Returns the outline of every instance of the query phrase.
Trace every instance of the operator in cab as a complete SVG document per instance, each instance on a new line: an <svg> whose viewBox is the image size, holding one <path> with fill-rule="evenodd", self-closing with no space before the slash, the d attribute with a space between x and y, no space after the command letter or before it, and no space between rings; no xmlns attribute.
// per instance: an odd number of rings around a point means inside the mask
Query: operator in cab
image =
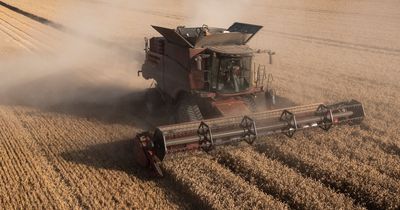
<svg viewBox="0 0 400 210"><path fill-rule="evenodd" d="M225 92L236 92L236 93L240 91L240 87L244 85L243 83L244 81L242 77L241 79L241 71L240 66L236 65L234 65L224 71L221 72L221 79L219 85L219 90Z"/></svg>

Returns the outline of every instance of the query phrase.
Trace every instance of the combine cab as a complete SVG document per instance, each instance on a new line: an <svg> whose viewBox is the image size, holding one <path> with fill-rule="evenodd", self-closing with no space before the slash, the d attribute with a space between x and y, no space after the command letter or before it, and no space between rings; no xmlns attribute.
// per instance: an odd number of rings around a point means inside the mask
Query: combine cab
<svg viewBox="0 0 400 210"><path fill-rule="evenodd" d="M264 53L251 49L246 43L263 27L254 25L240 23L236 23L227 29L217 28L210 28L205 25L195 28L178 27L174 29L152 26L164 37L154 37L146 41L146 59L140 71L145 79L152 79L156 81L155 87L148 90L146 103L149 113L153 113L161 108L169 107L170 115L176 116L176 122L182 122L240 114L245 112L249 113L255 111L256 107L254 98L258 95L267 93L267 101L272 105L274 92L269 85L268 90L265 85L267 76L264 65L255 65L253 62L255 54Z"/></svg>
<svg viewBox="0 0 400 210"><path fill-rule="evenodd" d="M153 168L157 175L162 176L160 163L168 153L198 149L209 151L219 145L236 143L242 141L253 144L258 137L281 133L291 137L297 130L318 127L328 130L334 125L343 124L358 124L364 117L364 110L362 104L354 100L330 105L318 104L271 110L275 103L275 92L271 85L272 75L267 74L265 65L257 65L254 61L255 56L262 53L268 53L271 62L271 57L274 53L268 50L253 50L246 44L263 26L240 23L235 23L227 29L217 28L211 28L205 25L194 28L178 27L174 29L152 26L164 37L154 37L146 41L145 49L146 53L146 59L140 72L145 79L153 79L156 85L148 90L146 94L146 107L149 114L156 113L161 109L167 109L170 116L175 116L173 124L156 128L154 131L137 134L135 140L135 152L136 160L140 165ZM262 98L262 105L257 105L255 98ZM261 106L263 111L256 110Z"/></svg>

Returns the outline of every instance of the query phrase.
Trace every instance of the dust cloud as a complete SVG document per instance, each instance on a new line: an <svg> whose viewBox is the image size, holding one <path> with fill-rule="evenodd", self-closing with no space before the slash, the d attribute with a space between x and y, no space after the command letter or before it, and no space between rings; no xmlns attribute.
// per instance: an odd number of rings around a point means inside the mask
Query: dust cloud
<svg viewBox="0 0 400 210"><path fill-rule="evenodd" d="M251 4L253 0L238 0L233 2L228 0L212 1L214 0L206 0L204 1L190 1L186 2L184 6L188 20L186 25L201 26L202 24L206 24L210 26L221 27L225 28L230 26L233 22L237 22L244 21L246 16L246 12Z"/></svg>
<svg viewBox="0 0 400 210"><path fill-rule="evenodd" d="M39 106L50 106L63 103L96 102L103 103L136 91L140 91L148 87L148 82L136 76L144 57L142 43L136 42L128 47L129 38L120 29L127 15L119 12L117 6L123 1L116 1L104 3L100 2L94 2L66 3L55 8L56 14L51 20L64 26L61 30L48 27L46 31L42 31L42 23L37 22L31 26L38 31L28 32L36 39L52 50L46 51L38 47L33 52L18 52L12 57L0 58L0 103ZM22 28L22 30L29 30L29 28ZM134 4L134 0L128 4Z"/></svg>
<svg viewBox="0 0 400 210"><path fill-rule="evenodd" d="M137 76L137 72L140 68L144 58L143 47L143 36L159 35L149 25L158 25L176 27L177 25L198 26L205 25L221 27L229 27L234 21L244 21L247 8L251 4L251 0L240 0L234 3L225 0L219 1L201 1L189 2L176 0L169 2L148 1L144 2L121 0L114 1L97 1L61 2L54 7L54 14L50 14L46 17L64 27L61 31L50 27L39 33L38 30L43 30L42 23L37 22L30 27L38 29L27 33L51 49L50 51L44 51L38 47L37 52L31 53L18 53L15 57L0 58L0 102L25 105L48 106L65 103L94 102L111 102L116 98L135 92L141 92L149 86L151 82ZM175 16L162 16L172 12ZM35 9L28 12L35 13ZM175 9L180 6L182 10ZM41 10L38 5L36 9Z"/></svg>

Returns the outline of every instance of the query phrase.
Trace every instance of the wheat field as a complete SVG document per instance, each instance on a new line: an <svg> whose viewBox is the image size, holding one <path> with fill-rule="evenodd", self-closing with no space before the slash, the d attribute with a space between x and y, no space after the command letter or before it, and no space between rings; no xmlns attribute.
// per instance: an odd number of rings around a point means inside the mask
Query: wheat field
<svg viewBox="0 0 400 210"><path fill-rule="evenodd" d="M263 209L400 209L400 132L397 126L400 121L400 70L400 28L400 3L394 0L382 1L316 1L312 0L280 1L241 0L237 2L221 1L192 2L180 0L156 1L125 1L5 0L0 2L0 208L5 209ZM162 122L143 116L143 92L151 83L136 76L144 57L143 38L158 35L149 25L173 27L180 25L206 24L224 27L235 21L259 24L265 26L249 43L253 48L270 49L277 52L267 70L274 75L274 85L278 95L297 104L305 104L356 99L363 103L367 116L361 125L349 127L335 127L328 132L317 130L297 132L294 137L276 136L260 139L259 146L225 147L212 152L175 155L163 162L166 178L154 179L134 162L132 140L136 133Z"/></svg>

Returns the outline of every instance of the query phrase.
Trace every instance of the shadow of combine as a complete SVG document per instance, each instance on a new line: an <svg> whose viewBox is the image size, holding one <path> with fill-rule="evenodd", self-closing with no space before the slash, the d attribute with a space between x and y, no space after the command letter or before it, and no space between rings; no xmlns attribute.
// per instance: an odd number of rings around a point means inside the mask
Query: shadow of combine
<svg viewBox="0 0 400 210"><path fill-rule="evenodd" d="M74 164L82 164L100 170L106 169L107 170L116 170L125 172L130 176L134 176L139 179L145 181L151 181L156 183L160 187L166 189L175 193L176 194L168 193L164 195L172 201L179 203L183 200L176 200L175 195L180 193L184 192L185 196L184 201L189 209L210 209L212 208L195 195L192 195L188 189L167 174L165 178L161 179L156 179L150 171L143 168L136 164L134 160L133 147L133 143L132 139L123 139L116 141L94 145L87 147L86 149L73 151L64 152L60 154L63 159Z"/></svg>
<svg viewBox="0 0 400 210"><path fill-rule="evenodd" d="M82 164L93 167L97 169L102 169L117 170L124 171L130 174L137 174L136 166L133 153L132 154L133 143L132 139L125 139L96 145L92 145L82 150L70 151L62 153L61 156L64 160L78 164Z"/></svg>
<svg viewBox="0 0 400 210"><path fill-rule="evenodd" d="M147 123L142 119L146 119L146 114L144 106L144 92L137 91L108 99L106 100L94 100L92 101L76 100L67 101L42 108L46 111L55 112L79 117L81 118L97 120L107 124L120 124L131 125L137 127L144 128L148 127ZM100 93L105 91L98 89L95 92Z"/></svg>
<svg viewBox="0 0 400 210"><path fill-rule="evenodd" d="M130 93L111 98L106 101L78 101L80 100L64 102L42 108L46 111L60 113L87 119L91 119L108 124L118 124L129 125L144 130L150 129L160 125L164 125L169 123L169 117L167 113L161 112L162 114L156 117L152 114L148 112L145 106L145 96L144 98L145 90L141 91L133 91ZM96 92L101 91L99 88Z"/></svg>

